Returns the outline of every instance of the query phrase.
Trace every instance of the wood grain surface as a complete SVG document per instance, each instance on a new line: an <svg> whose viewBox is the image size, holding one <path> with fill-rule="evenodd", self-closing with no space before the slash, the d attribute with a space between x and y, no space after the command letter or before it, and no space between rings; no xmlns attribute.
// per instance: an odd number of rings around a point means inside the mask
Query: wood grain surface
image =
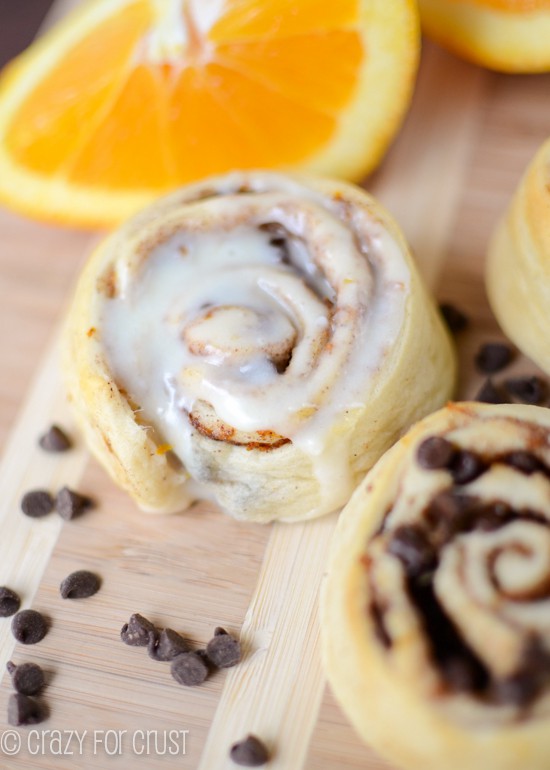
<svg viewBox="0 0 550 770"><path fill-rule="evenodd" d="M0 468L0 582L20 590L26 605L43 611L52 623L47 637L36 647L13 646L8 621L0 621L0 662L34 660L45 667L49 682L44 694L51 716L39 729L80 731L82 750L75 738L60 756L56 744L29 743L29 728L19 730L23 749L10 758L1 744L10 685L5 676L0 689L0 768L182 768L212 770L234 767L226 758L230 743L253 731L265 738L273 753L272 769L287 770L381 770L389 767L358 739L326 687L318 654L317 596L336 515L308 524L264 527L236 522L204 504L181 516L148 516L140 514L88 456L76 437L75 450L62 456L46 456L35 447L38 435L55 418L72 430L60 381L55 346L56 332L78 270L97 235L42 226L0 209L0 340L4 357L0 385L0 436L5 451ZM487 240L531 155L550 132L550 76L504 76L482 71L426 43L415 98L403 130L380 170L364 185L383 200L404 227L426 280L438 297L458 304L471 316L471 326L457 340L461 373L457 397L472 397L482 383L471 362L479 342L501 338L484 296L483 271ZM200 688L181 688L171 679L167 665L150 660L144 649L127 647L119 641L120 626L136 611L185 633L199 646L206 644L217 624L241 635L246 658L231 671L217 672ZM30 487L45 486L53 491L67 483L95 496L97 508L64 525L54 516L32 523L19 513L19 496ZM88 567L102 576L101 592L86 601L61 600L58 584L70 571ZM519 356L509 372L537 372L532 364ZM166 731L174 731L173 755L162 743Z"/></svg>

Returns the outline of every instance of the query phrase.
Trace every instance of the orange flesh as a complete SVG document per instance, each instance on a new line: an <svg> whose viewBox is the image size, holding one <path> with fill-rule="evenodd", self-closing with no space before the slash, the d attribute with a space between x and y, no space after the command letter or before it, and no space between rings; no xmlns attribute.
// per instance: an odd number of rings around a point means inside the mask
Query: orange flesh
<svg viewBox="0 0 550 770"><path fill-rule="evenodd" d="M9 150L20 164L39 174L64 176L73 183L96 187L163 190L212 173L234 168L265 167L294 163L308 157L329 140L337 125L338 112L351 100L364 54L363 44L353 25L357 22L358 0L340 0L328 3L317 0L230 0L224 16L216 21L206 37L213 51L203 58L189 50L186 60L158 64L143 59L144 44L155 20L148 0L138 0L97 26L70 51L27 98L15 116L5 139ZM188 16L182 3L183 18Z"/></svg>
<svg viewBox="0 0 550 770"><path fill-rule="evenodd" d="M477 5L503 11L508 11L514 13L525 13L550 9L550 0L474 0L474 5ZM459 3L469 2L470 4L471 0L458 0Z"/></svg>
<svg viewBox="0 0 550 770"><path fill-rule="evenodd" d="M152 20L148 4L137 1L106 21L68 53L29 96L18 112L7 134L6 141L8 149L23 164L39 172L50 174L61 168L64 162L76 152L81 142L90 134L96 118L109 102L120 83L138 39L146 32Z"/></svg>

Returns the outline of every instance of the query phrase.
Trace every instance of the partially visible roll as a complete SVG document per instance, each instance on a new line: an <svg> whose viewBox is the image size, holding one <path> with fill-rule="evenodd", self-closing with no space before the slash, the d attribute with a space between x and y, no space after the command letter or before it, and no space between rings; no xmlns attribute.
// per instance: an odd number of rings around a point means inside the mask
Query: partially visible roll
<svg viewBox="0 0 550 770"><path fill-rule="evenodd" d="M550 72L550 48L547 43L550 38L550 0L419 0L421 19L424 32L459 55L478 64L500 71L513 73Z"/></svg>
<svg viewBox="0 0 550 770"><path fill-rule="evenodd" d="M354 186L324 179L259 173L235 173L190 186L156 203L107 239L95 252L81 277L67 325L65 366L70 397L91 448L116 481L129 492L144 511L165 512L186 508L197 497L212 496L234 517L258 521L307 519L341 507L367 470L412 422L445 402L451 394L455 373L453 350L438 314L423 286L399 228L375 200Z"/></svg>
<svg viewBox="0 0 550 770"><path fill-rule="evenodd" d="M323 644L329 680L340 702L360 734L391 761L408 770L520 770L547 770L550 721L550 411L537 406L454 403L416 424L373 468L343 511L336 533L322 603Z"/></svg>
<svg viewBox="0 0 550 770"><path fill-rule="evenodd" d="M508 337L547 373L550 374L550 330L548 310L550 306L550 139L539 150L529 165L515 193L506 215L496 228L489 245L486 277L488 297L495 316Z"/></svg>

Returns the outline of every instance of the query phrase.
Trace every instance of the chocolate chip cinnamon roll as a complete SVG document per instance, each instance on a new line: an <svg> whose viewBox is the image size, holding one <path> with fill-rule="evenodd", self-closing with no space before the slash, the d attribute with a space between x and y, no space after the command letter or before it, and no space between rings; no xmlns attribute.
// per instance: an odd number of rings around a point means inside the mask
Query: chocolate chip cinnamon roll
<svg viewBox="0 0 550 770"><path fill-rule="evenodd" d="M454 362L449 340L420 280L399 228L377 202L358 188L340 182L270 173L235 173L188 187L160 201L108 238L92 257L80 281L66 330L66 369L70 397L92 449L118 483L128 490L142 509L162 512L181 509L198 497L212 496L233 516L261 521L302 519L327 513L343 504L366 471L411 422L447 401L454 382Z"/></svg>
<svg viewBox="0 0 550 770"><path fill-rule="evenodd" d="M324 649L329 679L339 700L361 735L400 767L431 770L475 768L541 770L548 766L548 732L550 725L550 412L537 406L453 404L420 422L381 459L354 494L339 523L323 598Z"/></svg>
<svg viewBox="0 0 550 770"><path fill-rule="evenodd" d="M550 374L550 344L548 336L548 297L550 289L550 221L548 212L550 197L550 140L547 140L532 159L517 188L506 214L495 230L489 246L487 265L487 292L491 307L499 323L509 338L547 373Z"/></svg>

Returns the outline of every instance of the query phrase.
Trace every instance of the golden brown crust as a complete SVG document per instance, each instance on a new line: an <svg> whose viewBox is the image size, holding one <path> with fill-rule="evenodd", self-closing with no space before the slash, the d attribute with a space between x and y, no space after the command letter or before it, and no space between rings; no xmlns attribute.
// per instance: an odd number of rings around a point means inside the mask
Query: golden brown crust
<svg viewBox="0 0 550 770"><path fill-rule="evenodd" d="M550 374L550 342L548 338L548 313L550 288L550 141L547 141L539 150L529 165L515 193L506 215L494 233L489 247L487 269L487 290L491 306L501 326L509 337L546 372Z"/></svg>

